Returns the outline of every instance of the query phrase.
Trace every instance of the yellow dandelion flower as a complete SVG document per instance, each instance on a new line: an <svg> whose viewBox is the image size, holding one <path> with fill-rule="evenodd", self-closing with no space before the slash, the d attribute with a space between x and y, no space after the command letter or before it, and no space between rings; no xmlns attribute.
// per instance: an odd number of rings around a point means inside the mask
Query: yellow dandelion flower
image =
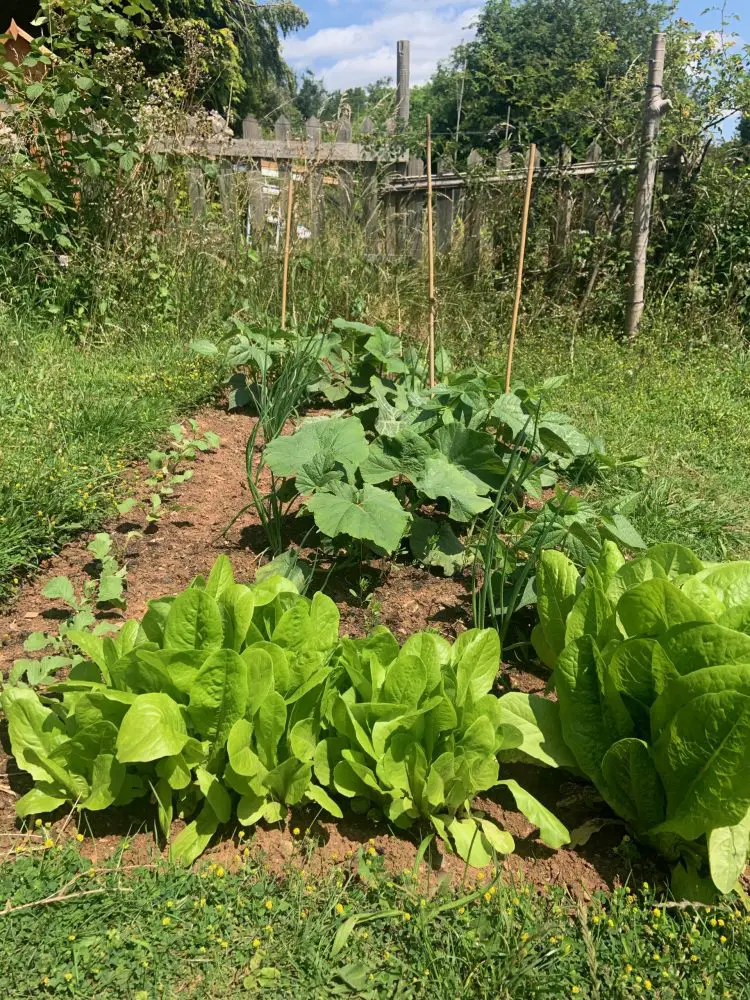
<svg viewBox="0 0 750 1000"><path fill-rule="evenodd" d="M491 901L492 897L491 893L486 891L483 895L484 900L489 903Z"/></svg>
<svg viewBox="0 0 750 1000"><path fill-rule="evenodd" d="M626 973L630 974L633 970L633 966L632 965L628 963L625 967Z"/></svg>
<svg viewBox="0 0 750 1000"><path fill-rule="evenodd" d="M245 836L245 832L244 830L240 830L238 833L238 839L242 840Z"/></svg>
<svg viewBox="0 0 750 1000"><path fill-rule="evenodd" d="M166 916L162 918L162 924L164 927L168 927L171 923L171 917L167 916Z"/></svg>
<svg viewBox="0 0 750 1000"><path fill-rule="evenodd" d="M73 978L73 974L69 972L68 972L64 974L64 978L67 982L71 982Z"/></svg>
<svg viewBox="0 0 750 1000"><path fill-rule="evenodd" d="M725 935L721 935L719 939L721 944L723 945L724 944L727 942L727 938Z"/></svg>
<svg viewBox="0 0 750 1000"><path fill-rule="evenodd" d="M267 899L264 904L265 908L269 911L273 909L273 902L271 899Z"/></svg>
<svg viewBox="0 0 750 1000"><path fill-rule="evenodd" d="M44 843L44 847L46 848L50 848L54 847L54 841L50 838L49 837L45 839Z"/></svg>
<svg viewBox="0 0 750 1000"><path fill-rule="evenodd" d="M298 835L299 837L301 832L299 827L294 827L293 832L292 830L293 836L298 837Z"/></svg>
<svg viewBox="0 0 750 1000"><path fill-rule="evenodd" d="M645 979L644 986L646 990L650 991L652 988L652 983L649 979Z"/></svg>
<svg viewBox="0 0 750 1000"><path fill-rule="evenodd" d="M571 989L571 993L575 995L580 993L581 992L580 987L576 986L578 985L573 985Z"/></svg>
<svg viewBox="0 0 750 1000"><path fill-rule="evenodd" d="M405 922L406 921L410 921L411 919L411 913L407 911L404 911L402 915Z"/></svg>
<svg viewBox="0 0 750 1000"><path fill-rule="evenodd" d="M223 867L222 866L218 866L215 873L217 878L221 878L225 876L225 871Z"/></svg>
<svg viewBox="0 0 750 1000"><path fill-rule="evenodd" d="M38 817L34 822L34 824L35 828L39 829L42 825L42 820Z"/></svg>
<svg viewBox="0 0 750 1000"><path fill-rule="evenodd" d="M229 945L228 941L224 939L220 941L220 944L223 949L227 949Z"/></svg>
<svg viewBox="0 0 750 1000"><path fill-rule="evenodd" d="M77 833L75 838L77 842L81 843L85 839L83 834L81 833Z"/></svg>
<svg viewBox="0 0 750 1000"><path fill-rule="evenodd" d="M698 956L694 954L691 954L690 959L690 961L695 963L696 962L698 961Z"/></svg>
<svg viewBox="0 0 750 1000"><path fill-rule="evenodd" d="M714 918L712 918L709 922L711 927L715 928L717 925L717 920Z"/></svg>
<svg viewBox="0 0 750 1000"><path fill-rule="evenodd" d="M717 922L719 927L723 927L725 926L725 922L723 919L719 919Z"/></svg>
<svg viewBox="0 0 750 1000"><path fill-rule="evenodd" d="M261 943L260 939L256 937L257 938L254 938L252 942L252 946L254 949L258 949L260 947Z"/></svg>
<svg viewBox="0 0 750 1000"><path fill-rule="evenodd" d="M341 903L337 903L335 908L336 914L340 915L344 913L344 907Z"/></svg>
<svg viewBox="0 0 750 1000"><path fill-rule="evenodd" d="M458 909L458 914L461 915L465 914L465 906L464 908L463 906Z"/></svg>
<svg viewBox="0 0 750 1000"><path fill-rule="evenodd" d="M76 940L77 936L77 935L73 933L68 935L68 940L71 941L71 942Z"/></svg>

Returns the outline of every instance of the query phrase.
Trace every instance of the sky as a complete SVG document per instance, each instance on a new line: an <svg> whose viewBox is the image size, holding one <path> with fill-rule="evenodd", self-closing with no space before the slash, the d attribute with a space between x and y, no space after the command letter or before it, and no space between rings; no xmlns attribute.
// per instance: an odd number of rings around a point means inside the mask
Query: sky
<svg viewBox="0 0 750 1000"><path fill-rule="evenodd" d="M284 44L285 58L297 72L311 67L317 75L322 75L329 89L343 89L349 86L363 85L382 77L395 77L395 46L398 39L409 39L411 43L411 83L420 84L430 77L439 60L446 58L460 41L472 37L471 25L481 5L481 0L296 0L309 16L308 28L289 37ZM702 14L712 0L680 0L677 13L707 31L717 29L722 22L719 8ZM746 42L750 42L750 0L729 0L726 8L742 14L732 26Z"/></svg>

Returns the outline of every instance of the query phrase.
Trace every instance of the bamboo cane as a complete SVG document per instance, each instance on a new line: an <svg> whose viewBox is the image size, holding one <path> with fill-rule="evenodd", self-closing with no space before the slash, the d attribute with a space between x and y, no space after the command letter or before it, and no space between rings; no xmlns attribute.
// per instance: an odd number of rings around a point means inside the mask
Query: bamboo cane
<svg viewBox="0 0 750 1000"><path fill-rule="evenodd" d="M515 296L512 316L511 329L506 370L505 389L506 394L510 391L510 387L517 325L521 299L527 230L534 171L536 160L536 144L530 143L528 165L521 228L521 237Z"/></svg>
<svg viewBox="0 0 750 1000"><path fill-rule="evenodd" d="M428 343L429 387L433 388L435 384L435 319L436 313L434 263L433 212L432 165L431 115L426 115L426 156L427 178L427 225L428 281L429 323Z"/></svg>
<svg viewBox="0 0 750 1000"><path fill-rule="evenodd" d="M293 206L293 169L290 167L288 182L288 189L286 213L285 243L284 247L283 268L281 314L281 328L286 329L287 296L288 284L289 257L290 253Z"/></svg>

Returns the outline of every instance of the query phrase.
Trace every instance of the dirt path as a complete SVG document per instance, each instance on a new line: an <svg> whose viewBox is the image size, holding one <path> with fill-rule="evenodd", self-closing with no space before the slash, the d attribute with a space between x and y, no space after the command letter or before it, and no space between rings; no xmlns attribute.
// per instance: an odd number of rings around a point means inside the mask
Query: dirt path
<svg viewBox="0 0 750 1000"><path fill-rule="evenodd" d="M263 557L263 536L255 511L244 514L223 538L225 526L251 498L245 480L245 443L252 427L252 418L211 409L197 415L200 432L211 429L222 438L217 451L197 456L193 478L177 488L155 530L127 543L127 612L103 615L114 620L141 616L149 599L183 589L197 573L207 573L218 554L225 553L231 558L237 580L251 581ZM418 629L435 628L451 639L471 624L471 601L465 581L443 578L412 566L394 565L383 574L368 603L351 596L357 578L332 578L328 589L340 608L342 633L361 635L377 620L389 627L401 640ZM479 804L517 838L517 851L504 862L506 869L542 886L555 882L586 892L628 880L630 863L615 852L623 830L610 828L594 836L583 849L552 852L534 838L528 822L512 808L512 801L500 792ZM16 658L23 656L23 643L30 631L52 631L66 611L40 594L46 582L55 575L68 575L78 589L87 578L89 536L82 536L46 563L37 577L25 583L11 606L0 615L0 668L6 673ZM310 858L309 870L348 863L359 847L374 837L376 847L393 871L412 866L418 836L393 836L363 820L349 819L336 823L301 814L293 820L318 843ZM131 860L145 860L158 851L150 831L154 828L150 816L89 814L83 832L96 835L87 850L98 859L112 852L123 836L129 836ZM520 780L572 828L593 815L584 788L555 773L515 767ZM275 869L282 870L296 854L289 829L257 828L250 844ZM16 829L12 794L0 792L0 850L18 842L2 836ZM24 777L4 752L0 764L0 784L22 792ZM237 840L228 837L209 852L225 866L233 864L239 849ZM128 531L145 526L129 515L104 526L114 538L125 540ZM545 680L517 669L510 672L513 685L528 690L542 690ZM443 855L440 870L456 881L464 878L464 865L455 856ZM144 468L133 469L135 495L149 493L142 483ZM7 736L1 735L7 752Z"/></svg>

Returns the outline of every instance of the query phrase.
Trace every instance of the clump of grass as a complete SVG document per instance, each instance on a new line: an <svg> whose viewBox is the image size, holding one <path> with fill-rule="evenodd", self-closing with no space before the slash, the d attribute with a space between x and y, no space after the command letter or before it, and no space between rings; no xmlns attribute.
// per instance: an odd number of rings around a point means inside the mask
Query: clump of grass
<svg viewBox="0 0 750 1000"><path fill-rule="evenodd" d="M118 477L129 458L141 457L173 420L213 396L222 374L212 361L186 353L180 340L168 332L137 342L80 348L50 325L30 329L7 320L0 328L0 353L5 361L0 371L0 597L12 590L22 575L78 530L96 527L114 511Z"/></svg>
<svg viewBox="0 0 750 1000"><path fill-rule="evenodd" d="M274 877L238 839L223 863L205 861L193 872L157 863L147 868L130 867L125 845L103 866L86 861L74 841L58 849L44 828L13 859L0 865L0 898L7 900L0 946L5 993L17 1000L41 996L89 998L234 997L246 991L270 998L341 996L431 998L457 997L556 1000L565 997L657 997L667 1000L743 996L750 969L750 918L731 899L719 907L679 908L659 899L648 885L595 894L588 904L551 885L541 892L522 882L474 874L455 892L408 869L396 877L387 873L373 840L327 876L314 877L306 871L305 837L293 832L292 862L285 878ZM41 902L60 894L56 903Z"/></svg>

